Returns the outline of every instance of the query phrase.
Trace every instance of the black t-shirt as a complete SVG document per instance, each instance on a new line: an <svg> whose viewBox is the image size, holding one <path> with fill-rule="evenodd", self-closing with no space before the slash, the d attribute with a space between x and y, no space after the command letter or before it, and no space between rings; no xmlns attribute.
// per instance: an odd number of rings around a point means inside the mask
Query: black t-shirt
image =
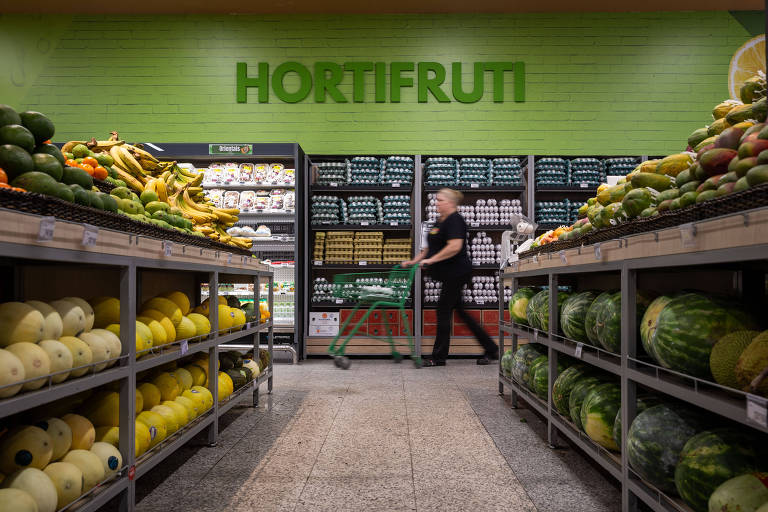
<svg viewBox="0 0 768 512"><path fill-rule="evenodd" d="M437 221L428 234L428 250L426 258L430 258L442 250L447 244L448 240L455 239L462 239L462 245L460 251L450 258L434 263L428 267L432 277L440 281L461 276L470 273L472 269L467 250L467 227L463 218L458 212L454 212L442 221Z"/></svg>

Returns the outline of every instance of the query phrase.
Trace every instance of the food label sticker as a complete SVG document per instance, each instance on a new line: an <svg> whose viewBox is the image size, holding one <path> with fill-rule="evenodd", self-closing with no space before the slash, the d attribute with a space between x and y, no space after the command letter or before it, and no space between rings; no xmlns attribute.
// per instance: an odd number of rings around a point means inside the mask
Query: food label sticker
<svg viewBox="0 0 768 512"><path fill-rule="evenodd" d="M478 222L472 222L470 223L471 227L479 227L480 225L480 223Z"/></svg>
<svg viewBox="0 0 768 512"><path fill-rule="evenodd" d="M601 260L602 258L601 247L599 243L597 244L596 244L594 248L595 258L597 260Z"/></svg>
<svg viewBox="0 0 768 512"><path fill-rule="evenodd" d="M315 266L321 266L323 265L323 261L321 260L315 260L314 263Z"/></svg>
<svg viewBox="0 0 768 512"><path fill-rule="evenodd" d="M330 185L332 187L338 187L338 183L335 182L331 182Z"/></svg>
<svg viewBox="0 0 768 512"><path fill-rule="evenodd" d="M518 261L514 261L513 264L513 269L515 272L518 271L519 267L519 265Z"/></svg>
<svg viewBox="0 0 768 512"><path fill-rule="evenodd" d="M748 421L764 428L768 428L768 401L764 398L751 394L747 394L747 419Z"/></svg>
<svg viewBox="0 0 768 512"><path fill-rule="evenodd" d="M186 354L187 353L189 349L188 344L188 340L184 339L186 340L182 340L180 346L181 354L182 356Z"/></svg>
<svg viewBox="0 0 768 512"><path fill-rule="evenodd" d="M343 299L337 299L335 300L336 304L341 304L343 303Z"/></svg>
<svg viewBox="0 0 768 512"><path fill-rule="evenodd" d="M41 217L38 236L37 241L42 242L49 241L53 239L55 228L55 217L51 216Z"/></svg>
<svg viewBox="0 0 768 512"><path fill-rule="evenodd" d="M562 250L558 252L562 263L565 265L567 264L567 259L566 254L564 250Z"/></svg>
<svg viewBox="0 0 768 512"><path fill-rule="evenodd" d="M98 238L99 229L95 226L88 224L83 224L84 229L83 233L82 244L84 246L94 246Z"/></svg>
<svg viewBox="0 0 768 512"><path fill-rule="evenodd" d="M473 184L470 184L470 188L479 188L479 184L475 183L471 183Z"/></svg>
<svg viewBox="0 0 768 512"><path fill-rule="evenodd" d="M360 261L359 264L361 266L367 266L368 262L366 261Z"/></svg>
<svg viewBox="0 0 768 512"><path fill-rule="evenodd" d="M582 342L578 342L580 343L577 343L574 355L577 358L581 358L582 356L582 352L584 344Z"/></svg>
<svg viewBox="0 0 768 512"><path fill-rule="evenodd" d="M695 247L696 245L695 231L694 227L692 223L688 223L679 226L681 237L682 247L687 248Z"/></svg>
<svg viewBox="0 0 768 512"><path fill-rule="evenodd" d="M390 222L390 225L392 226L396 226L399 224L396 222Z"/></svg>
<svg viewBox="0 0 768 512"><path fill-rule="evenodd" d="M394 188L399 188L401 186L399 182L396 182L391 184L391 186Z"/></svg>
<svg viewBox="0 0 768 512"><path fill-rule="evenodd" d="M369 222L367 221L362 221L360 225L363 226L368 226L369 224Z"/></svg>
<svg viewBox="0 0 768 512"><path fill-rule="evenodd" d="M580 188L588 188L588 184L586 183L580 183Z"/></svg>
<svg viewBox="0 0 768 512"><path fill-rule="evenodd" d="M164 241L163 244L164 255L167 257L172 255L172 246L173 246L172 242L166 241Z"/></svg>
<svg viewBox="0 0 768 512"><path fill-rule="evenodd" d="M479 299L475 301L477 305L484 305L486 301Z"/></svg>

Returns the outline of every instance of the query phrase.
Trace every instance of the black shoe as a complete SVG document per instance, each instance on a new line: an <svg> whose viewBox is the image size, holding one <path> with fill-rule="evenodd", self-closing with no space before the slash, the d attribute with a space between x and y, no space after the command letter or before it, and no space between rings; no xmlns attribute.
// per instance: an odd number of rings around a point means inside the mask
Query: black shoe
<svg viewBox="0 0 768 512"><path fill-rule="evenodd" d="M430 359L423 359L422 363L422 367L444 366L446 366L446 362L445 361L441 361Z"/></svg>
<svg viewBox="0 0 768 512"><path fill-rule="evenodd" d="M488 356L484 356L480 358L476 361L477 366L478 365L488 365L492 364L492 359Z"/></svg>

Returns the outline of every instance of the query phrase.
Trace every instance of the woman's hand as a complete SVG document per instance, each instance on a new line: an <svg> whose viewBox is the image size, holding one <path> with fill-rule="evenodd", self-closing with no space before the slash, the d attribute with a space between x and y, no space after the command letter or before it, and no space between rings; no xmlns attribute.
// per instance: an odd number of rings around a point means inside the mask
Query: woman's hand
<svg viewBox="0 0 768 512"><path fill-rule="evenodd" d="M432 258L429 258L422 260L421 263L422 266L427 266L433 264L434 262Z"/></svg>
<svg viewBox="0 0 768 512"><path fill-rule="evenodd" d="M406 260L408 261L402 261L400 265L403 268L407 268L413 265L415 263L411 260Z"/></svg>

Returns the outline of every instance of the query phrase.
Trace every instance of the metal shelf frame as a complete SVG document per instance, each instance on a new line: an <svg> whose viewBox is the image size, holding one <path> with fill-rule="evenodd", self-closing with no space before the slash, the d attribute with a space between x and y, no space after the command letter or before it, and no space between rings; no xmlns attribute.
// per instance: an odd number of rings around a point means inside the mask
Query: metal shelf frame
<svg viewBox="0 0 768 512"><path fill-rule="evenodd" d="M543 402L503 374L499 365L498 393L503 394L505 386L511 391L512 405L516 407L518 398L522 398L544 417L550 446L557 446L561 435L580 448L620 482L622 491L622 512L635 512L641 502L656 512L690 512L690 508L677 499L666 495L638 476L629 465L625 449L618 455L599 447L560 416L554 408L551 398L552 387L557 376L557 360L559 353L575 357L579 346L580 361L617 375L621 384L622 439L626 441L628 430L636 414L636 399L639 386L686 402L724 418L728 418L763 433L768 433L768 427L751 422L747 417L747 398L768 404L768 400L666 369L638 357L639 343L636 327L636 296L638 277L652 274L657 269L667 271L709 265L728 264L729 271L740 264L748 267L755 262L768 260L768 244L762 242L766 235L765 223L746 221L751 212L731 216L744 219L743 229L754 230L746 233L744 244L710 250L692 248L686 252L680 252L678 247L663 245L665 251L622 259L623 252L612 259L597 261L575 256L593 253L593 246L567 251L565 255L541 254L534 260L528 259L526 264L514 263L502 273L502 280L511 283L512 292L516 293L522 279L546 278L550 289L549 333L503 320L503 310L500 306L499 342L501 351L505 350L505 339L511 342L511 348L516 351L521 337L547 347L549 359L548 401ZM577 276L590 277L600 273L618 276L621 293L621 354L615 354L587 344L580 344L561 335L558 331L559 324L557 298L559 278L567 279ZM619 248L627 249L633 242L618 240ZM665 239L663 230L651 235L657 241Z"/></svg>

